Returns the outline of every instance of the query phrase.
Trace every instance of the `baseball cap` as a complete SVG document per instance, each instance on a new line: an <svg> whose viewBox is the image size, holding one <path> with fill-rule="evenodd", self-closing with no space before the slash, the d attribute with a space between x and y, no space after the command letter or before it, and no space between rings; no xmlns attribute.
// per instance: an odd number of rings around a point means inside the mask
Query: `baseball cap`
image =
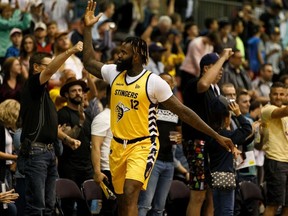
<svg viewBox="0 0 288 216"><path fill-rule="evenodd" d="M200 69L203 70L204 66L210 65L211 64L215 64L219 59L219 55L216 53L210 53L205 55L204 55L201 60L200 63Z"/></svg>
<svg viewBox="0 0 288 216"><path fill-rule="evenodd" d="M167 50L167 49L163 47L163 46L160 42L154 43L154 42L150 44L149 47L149 51L152 52L162 52Z"/></svg>
<svg viewBox="0 0 288 216"><path fill-rule="evenodd" d="M35 31L40 28L44 30L47 30L47 27L45 23L41 22L37 22L35 25L34 30Z"/></svg>
<svg viewBox="0 0 288 216"><path fill-rule="evenodd" d="M22 33L21 29L17 28L13 28L10 32L10 36L11 36L16 33L18 33L22 34Z"/></svg>
<svg viewBox="0 0 288 216"><path fill-rule="evenodd" d="M110 19L105 19L101 21L100 21L97 26L98 29L103 25L106 23L110 23L114 22Z"/></svg>
<svg viewBox="0 0 288 216"><path fill-rule="evenodd" d="M106 49L105 44L98 42L93 42L93 47L95 51L97 51L101 52L105 50Z"/></svg>
<svg viewBox="0 0 288 216"><path fill-rule="evenodd" d="M66 31L62 32L57 32L55 35L55 40L56 40L62 36L64 35L68 35L69 33Z"/></svg>
<svg viewBox="0 0 288 216"><path fill-rule="evenodd" d="M37 7L43 4L43 1L41 0L36 0L32 1L31 7L32 6Z"/></svg>

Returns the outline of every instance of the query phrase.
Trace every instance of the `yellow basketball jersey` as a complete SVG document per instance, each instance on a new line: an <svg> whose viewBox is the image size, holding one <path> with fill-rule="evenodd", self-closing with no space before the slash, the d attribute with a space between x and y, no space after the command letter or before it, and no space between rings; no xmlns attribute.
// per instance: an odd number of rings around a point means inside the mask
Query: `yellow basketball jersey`
<svg viewBox="0 0 288 216"><path fill-rule="evenodd" d="M142 137L147 136L158 136L158 133L156 123L156 118L157 104L152 103L149 99L147 92L147 82L151 72L147 71L140 77L135 81L129 84L127 84L125 80L126 76L126 70L118 75L115 79L112 84L111 91L111 128L112 132L115 137L128 140Z"/></svg>

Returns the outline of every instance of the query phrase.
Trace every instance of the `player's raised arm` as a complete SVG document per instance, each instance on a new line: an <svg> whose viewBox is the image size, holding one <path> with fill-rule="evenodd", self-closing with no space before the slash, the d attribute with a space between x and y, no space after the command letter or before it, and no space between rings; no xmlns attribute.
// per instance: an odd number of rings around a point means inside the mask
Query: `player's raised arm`
<svg viewBox="0 0 288 216"><path fill-rule="evenodd" d="M84 42L83 57L83 61L85 69L90 73L97 77L102 79L101 70L103 63L96 60L94 56L94 51L92 45L92 39L91 30L93 25L98 22L99 18L102 16L102 12L96 16L94 14L96 8L96 4L93 0L89 0L86 9L84 17L85 28L84 29Z"/></svg>

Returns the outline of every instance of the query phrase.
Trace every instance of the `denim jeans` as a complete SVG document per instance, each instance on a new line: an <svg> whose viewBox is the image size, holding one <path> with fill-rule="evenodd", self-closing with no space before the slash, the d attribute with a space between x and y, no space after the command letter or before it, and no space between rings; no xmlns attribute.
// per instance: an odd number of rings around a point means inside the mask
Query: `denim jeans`
<svg viewBox="0 0 288 216"><path fill-rule="evenodd" d="M8 205L8 208L7 209L3 209L2 205L3 205L1 202L0 206L1 204L0 211L0 215L11 216L17 216L17 208L15 204L13 203L6 204Z"/></svg>
<svg viewBox="0 0 288 216"><path fill-rule="evenodd" d="M213 194L214 212L214 216L233 216L234 212L234 208L235 190L215 190L217 189L213 190Z"/></svg>
<svg viewBox="0 0 288 216"><path fill-rule="evenodd" d="M33 147L28 158L25 161L25 194L26 202L25 215L30 216L51 216L53 213L55 205L56 191L56 178L58 178L58 174L56 164L56 158L54 150L47 150L37 147Z"/></svg>
<svg viewBox="0 0 288 216"><path fill-rule="evenodd" d="M149 210L149 215L155 216L162 215L165 207L166 200L173 178L174 171L174 167L173 162L166 162L157 160L152 171L147 187L146 191L141 191L138 202L138 212L139 216L146 216Z"/></svg>

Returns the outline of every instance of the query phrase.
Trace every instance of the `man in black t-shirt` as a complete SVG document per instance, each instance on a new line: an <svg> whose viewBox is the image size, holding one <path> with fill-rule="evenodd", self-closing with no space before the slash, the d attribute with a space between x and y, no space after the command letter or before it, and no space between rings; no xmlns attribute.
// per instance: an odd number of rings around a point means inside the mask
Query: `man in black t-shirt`
<svg viewBox="0 0 288 216"><path fill-rule="evenodd" d="M193 79L188 82L184 91L183 98L184 104L195 112L209 125L211 113L210 107L210 103L212 99L220 95L220 90L217 84L222 75L222 66L227 59L233 54L232 49L224 49L220 58L216 53L210 53L203 56L200 62L200 78ZM187 210L187 215L191 215L200 216L202 205L205 199L207 187L207 184L205 180L204 169L204 144L210 137L191 127L183 122L182 127L182 132L187 148L187 159L189 164L190 174L190 186L191 192L189 204ZM206 198L206 203L207 203L205 211L213 215L212 194Z"/></svg>
<svg viewBox="0 0 288 216"><path fill-rule="evenodd" d="M59 176L62 178L67 178L73 180L81 189L81 184L86 180L93 178L93 171L92 166L90 145L91 137L91 127L92 119L83 109L83 92L87 90L87 84L82 80L77 80L75 77L69 78L62 87L59 94L67 99L67 105L58 111L58 120L60 125L66 125L67 129L65 132L70 136L81 141L81 145L77 150L72 149L68 146L63 145L63 154L59 158L58 168ZM75 200L62 200L61 205L64 215L72 215L73 213ZM90 212L84 200L77 200L77 216L90 215Z"/></svg>
<svg viewBox="0 0 288 216"><path fill-rule="evenodd" d="M25 196L26 200L25 215L30 216L37 215L44 215L49 216L53 214L55 205L55 193L56 179L58 176L56 165L56 158L54 150L54 144L57 137L62 140L66 138L66 144L75 149L78 148L81 142L71 138L68 139L62 130L58 127L57 114L56 109L49 95L47 88L47 83L50 78L71 55L82 50L84 45L80 42L65 52L59 55L52 60L52 55L45 53L35 53L30 59L30 64L29 79L27 80L22 92L21 103L20 117L22 121L21 148L19 158L23 158L16 163L24 165L19 171L25 174Z"/></svg>

